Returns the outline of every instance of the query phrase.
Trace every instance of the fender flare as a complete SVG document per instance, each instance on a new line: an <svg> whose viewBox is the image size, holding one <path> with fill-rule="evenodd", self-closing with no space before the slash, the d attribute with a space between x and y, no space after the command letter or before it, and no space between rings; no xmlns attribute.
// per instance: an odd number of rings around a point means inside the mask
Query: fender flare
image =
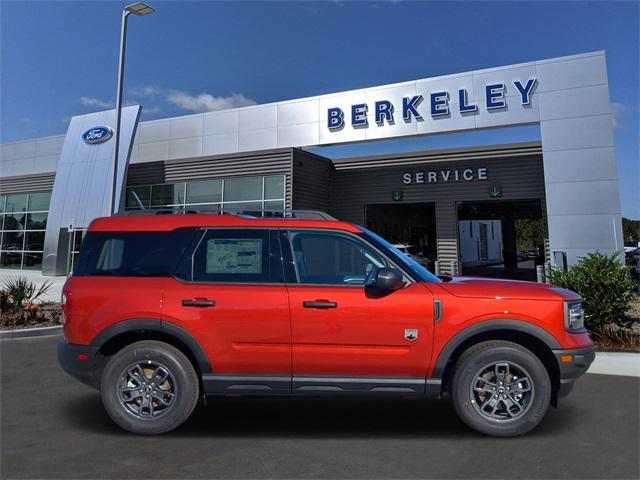
<svg viewBox="0 0 640 480"><path fill-rule="evenodd" d="M109 326L94 337L91 342L91 346L101 347L108 341L118 335L129 332L146 330L168 334L183 343L188 348L195 358L198 364L201 374L212 373L212 368L209 360L204 350L198 341L186 330L170 322L147 318L134 318L120 321Z"/></svg>
<svg viewBox="0 0 640 480"><path fill-rule="evenodd" d="M440 352L436 361L434 369L431 376L432 379L442 379L445 371L446 366L453 352L465 341L478 334L498 330L508 330L526 333L538 339L551 349L561 349L562 346L556 338L542 328L536 325L526 321L513 319L498 319L483 321L465 328L459 332L447 342Z"/></svg>

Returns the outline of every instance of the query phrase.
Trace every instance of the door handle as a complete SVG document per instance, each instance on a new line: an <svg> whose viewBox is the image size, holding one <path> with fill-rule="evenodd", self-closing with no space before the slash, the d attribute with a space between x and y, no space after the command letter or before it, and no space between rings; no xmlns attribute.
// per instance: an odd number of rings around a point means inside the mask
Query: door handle
<svg viewBox="0 0 640 480"><path fill-rule="evenodd" d="M215 301L210 299L183 299L181 303L183 307L211 307L215 306Z"/></svg>
<svg viewBox="0 0 640 480"><path fill-rule="evenodd" d="M338 303L324 300L317 300L315 301L303 301L303 307L306 308L326 309L333 308L337 308L337 304Z"/></svg>

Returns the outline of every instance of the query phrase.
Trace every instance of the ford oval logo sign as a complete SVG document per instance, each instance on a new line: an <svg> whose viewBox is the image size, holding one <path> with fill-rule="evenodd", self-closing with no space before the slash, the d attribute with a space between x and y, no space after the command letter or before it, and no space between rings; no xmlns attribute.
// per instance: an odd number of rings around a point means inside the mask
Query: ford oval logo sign
<svg viewBox="0 0 640 480"><path fill-rule="evenodd" d="M88 144L95 144L102 143L108 140L112 137L113 131L110 127L104 126L98 126L90 129L85 132L82 136L83 141Z"/></svg>

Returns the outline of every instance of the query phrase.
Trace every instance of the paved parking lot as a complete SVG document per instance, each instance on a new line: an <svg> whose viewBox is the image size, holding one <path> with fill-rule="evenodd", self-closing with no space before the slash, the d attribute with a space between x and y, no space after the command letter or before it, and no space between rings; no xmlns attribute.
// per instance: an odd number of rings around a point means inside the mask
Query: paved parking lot
<svg viewBox="0 0 640 480"><path fill-rule="evenodd" d="M178 430L160 437L143 437L127 434L111 423L102 408L98 393L66 376L57 365L54 351L60 336L0 341L1 379L1 443L0 474L2 478L434 478L639 478L639 378L587 374L559 410L551 409L542 424L528 436L512 439L487 438L465 428L447 402L389 401L246 400L233 399L210 401L208 407L199 406L190 420Z"/></svg>

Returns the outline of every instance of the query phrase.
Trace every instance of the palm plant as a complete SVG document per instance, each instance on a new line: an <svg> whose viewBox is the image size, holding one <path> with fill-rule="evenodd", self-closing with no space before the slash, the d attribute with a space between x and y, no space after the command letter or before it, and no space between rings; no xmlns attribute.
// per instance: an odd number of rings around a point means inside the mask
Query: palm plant
<svg viewBox="0 0 640 480"><path fill-rule="evenodd" d="M11 310L20 310L35 303L34 302L48 292L54 283L50 281L46 281L39 287L32 281L25 277L11 277L3 280L2 288L3 306Z"/></svg>

